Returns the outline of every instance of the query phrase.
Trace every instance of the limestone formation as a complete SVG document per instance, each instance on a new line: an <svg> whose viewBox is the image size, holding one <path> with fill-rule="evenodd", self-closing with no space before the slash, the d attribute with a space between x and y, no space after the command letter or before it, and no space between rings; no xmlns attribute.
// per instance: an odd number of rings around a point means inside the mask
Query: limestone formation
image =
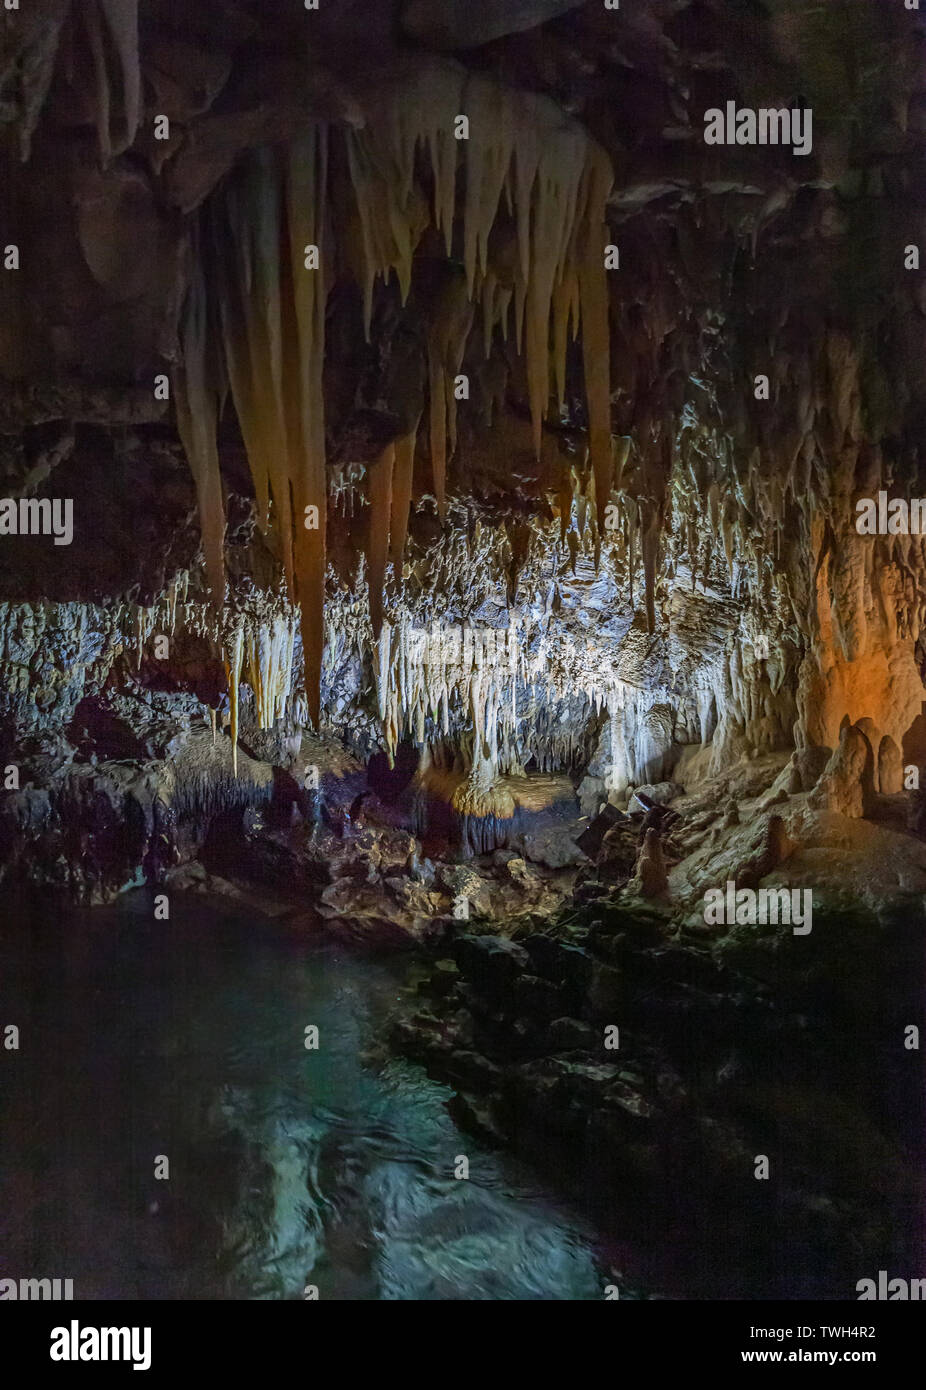
<svg viewBox="0 0 926 1390"><path fill-rule="evenodd" d="M698 16L648 0L619 8L541 0L506 6L408 3L304 7L208 0L186 18L163 4L38 0L4 19L0 51L0 172L4 201L0 289L0 489L18 511L64 495L74 500L74 544L40 550L40 536L0 534L0 709L5 755L38 807L61 790L48 758L109 764L191 734L229 741L231 768L262 750L286 763L310 727L340 741L362 765L381 758L395 791L395 815L470 854L534 842L566 871L580 816L671 799L691 844L701 832L682 803L717 787L713 849L747 834L759 795L785 818L897 816L921 760L926 576L924 538L908 526L871 535L855 526L859 499L923 495L920 403L926 396L921 248L924 87L914 25L850 0L869 59L847 66L845 34L827 13L761 15L747 37L733 0ZM703 111L737 98L746 55L763 110L780 97L783 71L814 108L813 152L704 144ZM565 856L548 844L569 819Z"/></svg>
<svg viewBox="0 0 926 1390"><path fill-rule="evenodd" d="M873 808L874 790L874 762L871 744L858 726L847 726L842 730L838 746L828 762L812 795L815 804L853 819L869 814Z"/></svg>
<svg viewBox="0 0 926 1390"><path fill-rule="evenodd" d="M628 887L629 892L649 899L662 896L667 892L668 882L660 833L655 827L650 827L646 832L644 843L638 858L634 875Z"/></svg>

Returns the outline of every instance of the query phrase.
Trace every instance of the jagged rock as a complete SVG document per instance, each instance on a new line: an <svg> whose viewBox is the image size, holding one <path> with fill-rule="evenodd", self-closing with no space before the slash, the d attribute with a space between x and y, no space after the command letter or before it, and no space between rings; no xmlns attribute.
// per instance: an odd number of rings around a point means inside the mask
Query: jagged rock
<svg viewBox="0 0 926 1390"><path fill-rule="evenodd" d="M735 872L735 880L740 887L756 888L761 880L781 865L796 849L796 843L787 833L782 817L775 815L770 817L754 842L756 850L753 856L738 867Z"/></svg>
<svg viewBox="0 0 926 1390"><path fill-rule="evenodd" d="M577 789L577 795L580 805L580 811L583 818L594 818L603 805L609 804L609 792L602 778L585 774Z"/></svg>
<svg viewBox="0 0 926 1390"><path fill-rule="evenodd" d="M626 997L626 985L620 970L599 960L593 960L589 986L582 1010L583 1016L594 1022L615 1023L621 1016L620 1011Z"/></svg>
<svg viewBox="0 0 926 1390"><path fill-rule="evenodd" d="M552 1020L549 1027L549 1037L551 1046L556 1049L590 1051L595 1047L597 1039L594 1029L589 1025L577 1019L563 1016Z"/></svg>
<svg viewBox="0 0 926 1390"><path fill-rule="evenodd" d="M562 1011L563 999L559 989L551 982L532 975L520 975L514 984L514 1006L519 1015L528 1015L530 1018L548 1023Z"/></svg>
<svg viewBox="0 0 926 1390"><path fill-rule="evenodd" d="M465 899L474 913L488 916L491 912L491 896L489 885L474 869L460 865L441 865L437 872L437 879L451 895L455 902Z"/></svg>
<svg viewBox="0 0 926 1390"><path fill-rule="evenodd" d="M462 1091L456 1091L448 1103L448 1111L453 1118L463 1129L476 1134L486 1143L503 1145L509 1137L506 1130L497 1120L493 1103Z"/></svg>
<svg viewBox="0 0 926 1390"><path fill-rule="evenodd" d="M523 858L514 857L508 860L505 866L507 876L516 883L524 885L537 883L537 875L529 869Z"/></svg>
<svg viewBox="0 0 926 1390"><path fill-rule="evenodd" d="M540 934L535 934L524 937L524 946L530 958L535 973L561 987L570 998L577 1000L583 998L590 984L593 972L593 960L583 947Z"/></svg>
<svg viewBox="0 0 926 1390"><path fill-rule="evenodd" d="M467 981L489 1000L512 1002L514 982L520 974L529 972L531 958L523 947L504 937L461 935L456 938L453 947L454 957Z"/></svg>
<svg viewBox="0 0 926 1390"><path fill-rule="evenodd" d="M926 837L926 789L919 789L911 793L907 811L906 822L907 826L911 832L921 837Z"/></svg>
<svg viewBox="0 0 926 1390"><path fill-rule="evenodd" d="M379 885L345 877L337 880L322 891L318 905L318 913L331 933L344 935L355 941L382 945L407 946L410 938L422 938L430 933L434 917L434 903L420 886L404 882L396 896L399 901L391 901Z"/></svg>
<svg viewBox="0 0 926 1390"><path fill-rule="evenodd" d="M633 950L662 941L666 936L670 919L670 913L667 903L640 901L621 897L602 906L602 919L592 922L588 930L588 943L597 950L608 952L605 943L616 937L629 943Z"/></svg>
<svg viewBox="0 0 926 1390"><path fill-rule="evenodd" d="M832 749L821 747L807 747L797 751L793 757L793 765L798 773L799 783L797 791L808 792L812 791L826 767L832 755Z"/></svg>

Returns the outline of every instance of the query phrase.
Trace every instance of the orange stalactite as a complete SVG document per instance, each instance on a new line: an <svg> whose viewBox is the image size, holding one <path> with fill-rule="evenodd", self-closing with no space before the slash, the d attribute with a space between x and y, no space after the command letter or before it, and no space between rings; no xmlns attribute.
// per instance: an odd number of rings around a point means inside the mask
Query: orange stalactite
<svg viewBox="0 0 926 1390"><path fill-rule="evenodd" d="M369 469L369 529L367 547L369 609L374 641L379 639L383 618L383 589L388 551L393 491L393 472L396 454L395 442L388 445Z"/></svg>
<svg viewBox="0 0 926 1390"><path fill-rule="evenodd" d="M442 235L448 256L453 252L458 168L463 165L462 271L446 276L428 325L429 431L434 491L440 516L446 518L446 470L456 448L456 380L479 303L486 348L497 323L505 330L513 294L518 344L524 343L535 449L539 455L543 420L550 405L551 362L557 397L564 397L567 334L581 318L590 427L589 444L601 524L611 482L608 303L603 259L604 217L612 170L602 150L552 102L537 94L506 89L450 63L434 61L384 99L385 118L345 134L349 183L328 181L328 126L313 122L286 152L256 151L221 191L210 214L224 359L254 479L260 525L276 531L289 591L300 604L307 700L311 719L318 727L324 634L327 488L322 380L328 264L324 254L326 225L359 227L350 255L363 288L365 332L369 335L376 278L396 272L404 301L410 291L414 253L429 219ZM197 483L209 577L221 602L223 521L215 436L218 397L208 378L207 310L201 286L190 297L184 337L186 372L177 414ZM375 634L380 632L388 548L399 577L407 523L415 440L410 434L371 468L370 613ZM517 269L500 282L491 264L491 239L503 197L516 226ZM416 158L431 164L431 206L415 182ZM455 139L458 114L468 116L469 139ZM317 269L304 262L309 247L318 251ZM309 508L317 509L317 524L306 525Z"/></svg>

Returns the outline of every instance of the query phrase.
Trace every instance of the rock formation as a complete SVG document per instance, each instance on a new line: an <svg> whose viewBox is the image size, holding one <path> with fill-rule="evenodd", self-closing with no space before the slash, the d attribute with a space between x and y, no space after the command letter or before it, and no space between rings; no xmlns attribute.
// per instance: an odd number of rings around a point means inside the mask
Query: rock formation
<svg viewBox="0 0 926 1390"><path fill-rule="evenodd" d="M908 525L872 535L856 524L865 498L914 498L922 488L924 165L922 21L851 0L842 25L788 3L748 24L735 5L522 4L509 10L390 2L296 15L290 5L204 4L195 22L156 0L123 6L47 1L4 16L0 464L13 502L72 496L76 531L69 547L42 536L0 535L3 600L2 707L6 759L19 770L4 812L13 840L36 827L14 797L44 796L54 821L87 758L111 796L116 758L102 726L120 720L139 770L165 755L138 735L154 706L181 764L187 739L230 739L233 779L242 748L271 764L311 729L338 737L359 760L417 749L411 827L422 834L439 801L464 848L487 853L518 835L539 773L571 779L582 815L660 784L690 794L758 758L793 752L784 791L813 794L806 811L869 818L909 790L923 742L924 539ZM740 58L748 49L757 103L800 92L814 119L811 151L706 143L703 112L745 99ZM871 56L861 70L846 55L855 42Z"/></svg>

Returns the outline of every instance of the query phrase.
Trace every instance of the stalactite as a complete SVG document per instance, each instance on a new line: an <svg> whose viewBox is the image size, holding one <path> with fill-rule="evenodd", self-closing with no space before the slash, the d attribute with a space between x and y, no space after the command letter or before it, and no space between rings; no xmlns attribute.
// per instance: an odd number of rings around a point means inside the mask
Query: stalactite
<svg viewBox="0 0 926 1390"><path fill-rule="evenodd" d="M439 515L443 521L446 516L446 492L445 485L448 448L452 456L456 442L456 401L454 391L454 379L459 370L473 318L473 307L467 296L465 281L457 273L448 276L435 302L428 326L428 358L430 409L430 444L434 489Z"/></svg>
<svg viewBox="0 0 926 1390"><path fill-rule="evenodd" d="M453 215L453 176L458 146L467 165L462 254L469 297L482 295L485 321L494 322L496 282L489 263L489 238L504 190L513 185L520 268L514 287L519 351L526 320L526 355L535 447L539 454L542 424L549 400L549 337L551 313L555 320L557 389L562 396L564 378L565 320L581 299L597 349L590 396L591 445L597 476L604 477L610 450L609 409L600 382L608 380L607 302L604 266L604 209L612 178L606 155L550 101L535 94L511 91L446 64L419 72L401 94L401 113L372 129L349 135L349 156L364 240L365 319L369 323L373 281L391 267L399 269L401 281L410 255L408 239L398 232L407 222L415 149L420 146L430 158L434 185L434 223L443 229L449 256ZM452 443L452 398L447 395L446 354L436 331L429 345L432 450L436 492L442 506L446 418ZM468 113L471 138L457 144L451 133L456 112Z"/></svg>
<svg viewBox="0 0 926 1390"><path fill-rule="evenodd" d="M647 629L650 633L655 632L655 589L659 532L657 516L654 511L642 527L642 553L644 572L644 593Z"/></svg>
<svg viewBox="0 0 926 1390"><path fill-rule="evenodd" d="M392 506L393 475L396 453L395 444L391 442L369 468L369 529L367 545L367 560L369 609L374 641L378 640L383 620L383 587L386 567Z"/></svg>
<svg viewBox="0 0 926 1390"><path fill-rule="evenodd" d="M543 419L550 405L550 338L557 396L565 395L566 338L581 320L588 399L589 441L600 532L611 483L608 304L603 256L605 203L612 183L608 159L580 127L544 96L510 90L437 60L419 65L407 84L381 93L382 119L345 134L349 183L328 180L327 126L316 122L284 152L257 151L219 192L209 216L224 356L253 475L261 525L274 521L288 584L300 604L309 717L318 725L324 636L327 487L322 382L326 286L325 227L329 217L360 219L354 267L363 285L365 328L369 334L375 279L395 270L404 300L410 288L413 256L429 215L453 251L457 162L466 165L462 239L463 272L447 274L428 323L429 427L434 490L440 517L447 515L446 467L456 448L455 385L480 297L486 348L496 323L504 323L513 293L518 341L525 346L534 445L539 455ZM214 436L221 384L206 355L208 320L199 254L184 327L185 381L177 412L198 487L207 565L217 602L223 594L221 500ZM381 625L386 540L392 534L392 560L400 583L414 447L411 437L395 446L395 495L380 487L371 531L370 610L377 633ZM514 276L493 267L491 238L504 194L516 225L518 263ZM430 163L433 205L430 212L416 181L416 157ZM453 126L460 111L470 119L470 140L456 141ZM318 248L318 269L304 263L306 247Z"/></svg>
<svg viewBox="0 0 926 1390"><path fill-rule="evenodd" d="M177 375L176 406L178 428L195 480L199 509L205 564L214 603L220 607L224 601L224 542L225 520L216 436L217 431L219 388L212 352L212 341L209 331L209 308L201 258L194 256L192 278L181 328L183 371Z"/></svg>
<svg viewBox="0 0 926 1390"><path fill-rule="evenodd" d="M362 242L362 260L357 268L363 289L364 333L369 342L375 281L378 276L386 277L392 269L397 273L403 305L410 290L414 251L427 224L427 212L423 201L405 180L394 172L384 177L385 158L369 130L348 131L346 136L350 173L355 195ZM389 153L393 171L402 164L404 152L393 148Z"/></svg>
<svg viewBox="0 0 926 1390"><path fill-rule="evenodd" d="M517 133L512 119L510 93L475 76L465 86L460 111L472 111L470 137L466 144L466 182L464 220L464 262L469 298L473 297L478 271L485 275L489 267L489 237L494 224L504 184L510 167Z"/></svg>
<svg viewBox="0 0 926 1390"><path fill-rule="evenodd" d="M628 459L632 440L628 435L618 439L615 445L614 468L614 487L619 489L622 484L624 470Z"/></svg>
<svg viewBox="0 0 926 1390"><path fill-rule="evenodd" d="M240 624L235 627L226 647L225 667L229 693L230 715L230 734L232 743L234 776L237 776L237 750L239 707L239 686L244 650L244 633Z"/></svg>
<svg viewBox="0 0 926 1390"><path fill-rule="evenodd" d="M393 475L390 528L390 555L393 565L397 583L401 581L403 561L412 493L417 427L417 423L410 433L395 441L395 462Z"/></svg>
<svg viewBox="0 0 926 1390"><path fill-rule="evenodd" d="M389 693L389 682L388 677L390 662L391 634L392 630L389 622L383 622L381 629L376 654L376 683L378 707L378 711L381 722L385 724L388 697Z"/></svg>
<svg viewBox="0 0 926 1390"><path fill-rule="evenodd" d="M121 154L133 144L140 122L142 93L138 33L138 0L81 0L80 9L93 61L95 86L95 114L101 156L105 164L115 155ZM118 82L122 92L124 130L115 140L112 132L111 99L113 84L106 52L107 41L111 43L119 60Z"/></svg>
<svg viewBox="0 0 926 1390"><path fill-rule="evenodd" d="M266 529L271 489L276 510L283 563L291 594L293 583L291 498L287 470L287 451L283 428L282 327L280 296L280 246L281 230L279 180L272 151L257 151L248 162L239 180L229 186L224 204L225 219L213 218L213 252L219 265L224 267L219 296L225 351L234 401L254 480L260 525Z"/></svg>
<svg viewBox="0 0 926 1390"><path fill-rule="evenodd" d="M557 399L562 409L566 393L566 363L568 340L570 336L575 339L580 317L579 279L574 267L570 266L565 271L562 278L555 288L553 304L554 326L553 356Z"/></svg>
<svg viewBox="0 0 926 1390"><path fill-rule="evenodd" d="M290 419L289 479L294 500L296 536L295 547L299 602L301 610L305 677L310 716L315 727L319 727L321 670L323 661L327 502L324 411L322 384L326 295L324 250L325 194L327 175L327 128L318 124L290 146L287 169L288 226L297 339L288 398L298 403L298 413ZM316 245L322 262L318 271L305 268L304 245ZM306 507L317 507L317 528L308 528Z"/></svg>
<svg viewBox="0 0 926 1390"><path fill-rule="evenodd" d="M589 452L595 480L598 531L604 531L605 510L612 486L613 460L611 436L610 387L610 341L607 274L604 268L605 209L612 182L612 174L606 157L597 149L586 165L586 209L579 225L579 235L582 240L580 277L583 359L589 422Z"/></svg>

